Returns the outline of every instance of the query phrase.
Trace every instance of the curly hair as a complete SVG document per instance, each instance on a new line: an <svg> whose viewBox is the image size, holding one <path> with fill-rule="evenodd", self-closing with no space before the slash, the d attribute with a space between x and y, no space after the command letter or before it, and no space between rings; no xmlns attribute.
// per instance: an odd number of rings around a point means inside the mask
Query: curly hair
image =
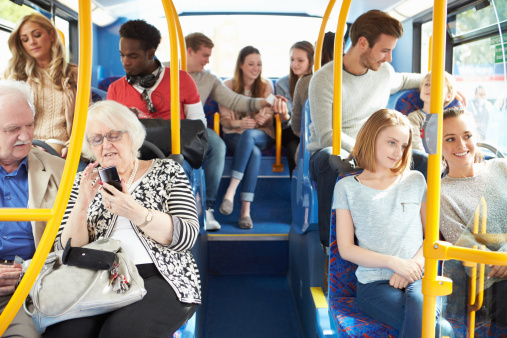
<svg viewBox="0 0 507 338"><path fill-rule="evenodd" d="M143 20L130 20L123 24L120 28L119 33L122 38L127 38L129 39L140 40L142 49L146 51L152 48L157 49L161 41L161 33L157 28Z"/></svg>
<svg viewBox="0 0 507 338"><path fill-rule="evenodd" d="M28 22L32 22L39 25L48 32L48 34L54 38L52 44L50 51L51 61L45 68L58 91L63 91L62 83L64 78L70 78L70 86L76 86L77 82L71 74L71 69L65 58L65 50L55 27L51 21L41 14L37 13L33 13L20 19L9 36L8 43L12 56L8 62L7 66L4 73L4 78L7 79L23 81L27 82L28 80L32 81L40 88L42 81L42 74L35 59L29 55L23 46L19 36L21 27Z"/></svg>

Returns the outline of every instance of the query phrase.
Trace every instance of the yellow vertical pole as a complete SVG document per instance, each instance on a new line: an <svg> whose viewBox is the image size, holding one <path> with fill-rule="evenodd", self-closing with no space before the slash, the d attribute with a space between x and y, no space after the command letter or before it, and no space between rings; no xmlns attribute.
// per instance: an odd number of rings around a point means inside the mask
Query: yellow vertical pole
<svg viewBox="0 0 507 338"><path fill-rule="evenodd" d="M272 171L275 172L283 172L284 168L284 166L281 162L281 149L282 135L282 131L281 122L279 114L275 114L275 145L276 143L275 152L275 162L272 166Z"/></svg>
<svg viewBox="0 0 507 338"><path fill-rule="evenodd" d="M178 39L180 54L181 63L180 65L180 69L185 71L187 70L186 49L185 40L182 31L181 26L177 12L174 5L172 1L170 3L172 8L173 14L173 18L176 26Z"/></svg>
<svg viewBox="0 0 507 338"><path fill-rule="evenodd" d="M329 18L335 4L336 0L330 0L327 7L324 15L322 20L316 45L315 53L314 58L314 72L315 72L320 69L321 65L322 58L323 38L324 40L325 31Z"/></svg>
<svg viewBox="0 0 507 338"><path fill-rule="evenodd" d="M178 58L177 31L174 17L176 14L173 9L174 7L171 0L162 0L168 26L170 41L170 58L171 70L170 74L171 90L171 136L172 154L174 155L181 154L180 135L180 112L179 89L179 74L178 67L174 66L178 64Z"/></svg>
<svg viewBox="0 0 507 338"><path fill-rule="evenodd" d="M351 0L344 0L341 7L335 36L334 55L334 76L333 115L333 146L332 155L340 155L341 149L341 132L342 110L342 92L341 88L342 82L343 46L344 32L346 25L346 21L351 2Z"/></svg>
<svg viewBox="0 0 507 338"><path fill-rule="evenodd" d="M83 139L90 93L92 52L91 0L80 0L79 5L79 69L78 86L73 126L68 155L58 193L50 216L44 208L42 214L36 218L50 217L43 235L27 271L0 317L0 336L4 333L26 298L40 271L53 244L68 202L78 165ZM17 209L30 215L38 214L39 209L31 210ZM17 219L28 220L25 215L21 215ZM3 221L4 212L1 212L0 217ZM7 215L10 210L6 209ZM35 220L34 216L31 220Z"/></svg>
<svg viewBox="0 0 507 338"><path fill-rule="evenodd" d="M440 186L442 134L443 110L443 86L445 43L445 35L446 9L447 1L435 0L434 4L433 21L433 37L431 61L432 68L431 85L431 113L438 113L437 150L437 154L429 154L428 165L428 177L426 229L425 242L431 245L439 239ZM437 280L438 260L433 258L425 258L425 275L423 279L423 292L424 296L423 309L423 320L422 337L435 337L435 315L436 295L433 282ZM425 244L425 254L428 246Z"/></svg>
<svg viewBox="0 0 507 338"><path fill-rule="evenodd" d="M432 44L433 40L432 36L430 36L429 41L429 50L428 67L428 72L431 71L431 67L432 63L431 61L432 51Z"/></svg>

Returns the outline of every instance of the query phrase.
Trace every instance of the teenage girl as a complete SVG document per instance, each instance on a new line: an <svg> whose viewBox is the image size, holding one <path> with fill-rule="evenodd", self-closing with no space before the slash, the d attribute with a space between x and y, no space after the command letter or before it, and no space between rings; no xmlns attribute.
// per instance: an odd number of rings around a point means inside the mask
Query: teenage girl
<svg viewBox="0 0 507 338"><path fill-rule="evenodd" d="M409 121L405 116L395 110L383 109L373 114L360 130L353 151L356 162L364 170L360 175L343 178L335 186L333 207L336 211L337 244L341 255L344 259L358 265L356 275L358 279L357 290L357 298L360 309L367 315L398 330L400 337L420 337L422 329L422 282L424 262L423 243L426 209L426 182L421 172L408 170L411 160L412 135ZM448 336L453 331L445 320L445 325L440 324ZM441 310L437 307L436 314L437 320Z"/></svg>

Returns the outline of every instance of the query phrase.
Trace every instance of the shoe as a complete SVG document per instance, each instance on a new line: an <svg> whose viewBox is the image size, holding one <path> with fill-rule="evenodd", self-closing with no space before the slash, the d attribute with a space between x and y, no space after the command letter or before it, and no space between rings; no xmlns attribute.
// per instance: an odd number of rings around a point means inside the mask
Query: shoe
<svg viewBox="0 0 507 338"><path fill-rule="evenodd" d="M221 226L218 221L216 221L213 214L214 210L212 209L208 209L204 212L206 212L206 221L205 230L209 231L212 230L217 230L221 229Z"/></svg>
<svg viewBox="0 0 507 338"><path fill-rule="evenodd" d="M233 202L224 198L219 209L221 213L225 215L229 215L232 213L233 209Z"/></svg>
<svg viewBox="0 0 507 338"><path fill-rule="evenodd" d="M238 223L240 228L243 229L249 229L253 228L253 224L252 220L250 216L246 216L241 218L240 219Z"/></svg>

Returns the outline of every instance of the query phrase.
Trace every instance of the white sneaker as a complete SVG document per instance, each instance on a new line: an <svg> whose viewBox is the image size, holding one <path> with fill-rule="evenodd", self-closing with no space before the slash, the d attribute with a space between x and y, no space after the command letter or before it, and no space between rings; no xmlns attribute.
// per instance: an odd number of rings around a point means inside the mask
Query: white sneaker
<svg viewBox="0 0 507 338"><path fill-rule="evenodd" d="M207 231L212 230L217 230L221 229L221 226L218 221L216 221L213 215L214 210L212 209L207 209L206 212L206 223L205 228Z"/></svg>

